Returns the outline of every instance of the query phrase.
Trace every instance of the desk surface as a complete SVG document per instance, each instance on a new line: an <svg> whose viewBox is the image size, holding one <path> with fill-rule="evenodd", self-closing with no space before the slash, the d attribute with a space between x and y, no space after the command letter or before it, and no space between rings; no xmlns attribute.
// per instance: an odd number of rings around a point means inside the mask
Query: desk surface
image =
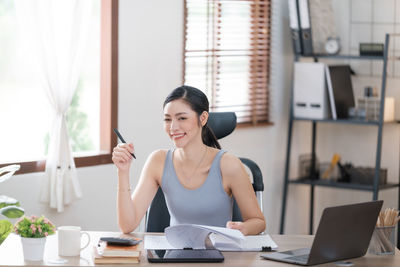
<svg viewBox="0 0 400 267"><path fill-rule="evenodd" d="M38 262L24 262L23 257L22 246L20 241L20 237L14 234L10 234L9 236L0 247L0 266L89 266L93 266L92 252L93 246L95 246L101 236L114 236L143 237L143 233L135 233L131 235L122 235L117 232L88 232L91 237L91 244L81 252L81 257L58 257L57 235L48 236L46 243L44 261ZM260 257L261 252L222 252L226 260L222 263L214 264L220 266L270 266L297 266L290 264L282 263L265 260ZM395 255L387 256L379 256L367 254L363 257L350 260L356 266L377 266L396 267L400 266L400 253L397 248ZM279 251L283 251L293 249L305 247L310 247L312 243L313 237L305 235L271 235L274 240L279 246ZM160 265L153 263L149 263L144 252L142 252L139 266L149 266ZM66 259L68 262L60 264L54 261L58 259ZM334 263L322 264L322 266L338 266ZM201 266L205 265L210 266L209 264L204 264L196 263L195 266ZM190 265L188 262L187 264L179 264L180 267L184 267ZM162 266L174 264L168 264L162 263ZM140 247L143 249L143 242Z"/></svg>

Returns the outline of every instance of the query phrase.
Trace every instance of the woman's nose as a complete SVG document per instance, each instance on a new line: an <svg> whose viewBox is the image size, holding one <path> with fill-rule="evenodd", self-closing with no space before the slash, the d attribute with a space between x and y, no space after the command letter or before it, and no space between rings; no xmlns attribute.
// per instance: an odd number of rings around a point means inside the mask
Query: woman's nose
<svg viewBox="0 0 400 267"><path fill-rule="evenodd" d="M176 121L172 120L171 119L170 130L172 131L176 129L177 129L177 127L178 123Z"/></svg>

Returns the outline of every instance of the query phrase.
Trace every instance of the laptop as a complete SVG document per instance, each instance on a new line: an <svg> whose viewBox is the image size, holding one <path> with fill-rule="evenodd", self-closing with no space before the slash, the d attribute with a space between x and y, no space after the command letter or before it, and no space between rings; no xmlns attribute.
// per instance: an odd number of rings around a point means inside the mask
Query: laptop
<svg viewBox="0 0 400 267"><path fill-rule="evenodd" d="M371 239L383 201L375 201L355 204L325 208L321 217L319 225L311 248L304 248L282 252L260 254L264 259L273 260L302 265L313 265L359 257L365 255Z"/></svg>

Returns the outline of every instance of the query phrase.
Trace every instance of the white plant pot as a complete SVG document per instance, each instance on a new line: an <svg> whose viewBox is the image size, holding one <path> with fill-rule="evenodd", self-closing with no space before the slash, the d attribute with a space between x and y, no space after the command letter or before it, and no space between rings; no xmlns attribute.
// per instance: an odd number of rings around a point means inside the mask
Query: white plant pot
<svg viewBox="0 0 400 267"><path fill-rule="evenodd" d="M46 237L40 238L27 238L21 237L21 240L23 248L24 259L27 261L41 261L43 260L44 252L45 247Z"/></svg>

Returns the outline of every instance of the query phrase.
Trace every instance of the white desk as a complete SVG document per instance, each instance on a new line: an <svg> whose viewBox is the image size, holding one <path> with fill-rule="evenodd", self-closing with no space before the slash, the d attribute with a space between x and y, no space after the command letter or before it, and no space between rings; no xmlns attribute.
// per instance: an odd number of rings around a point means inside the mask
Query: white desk
<svg viewBox="0 0 400 267"><path fill-rule="evenodd" d="M117 232L88 232L91 237L91 244L81 252L81 257L58 257L57 235L48 236L45 250L44 261L38 262L25 262L23 258L22 246L20 241L20 237L14 234L10 234L0 247L0 266L93 266L92 252L93 246L97 245L98 240L102 236L124 236ZM214 265L221 266L261 266L265 267L270 266L297 266L289 264L265 260L260 257L261 252L223 252L226 260L222 263L214 263ZM354 266L375 266L396 267L400 267L400 252L396 249L395 255L389 256L379 256L366 254L366 256L350 260L354 262ZM312 243L313 237L304 235L271 235L274 240L278 245L280 251L305 247L310 247ZM143 242L140 246L142 253L139 266L149 266L160 265L153 263L149 263L143 250ZM204 264L198 263L191 264L187 263L180 263L178 267L193 266L211 266L205 262ZM60 258L69 261L60 265L52 262L52 261ZM130 235L124 235L130 237L138 237L143 238L144 233L137 233ZM338 266L333 263L329 263L318 266ZM173 266L178 264L168 264L162 263L161 267L166 265Z"/></svg>

